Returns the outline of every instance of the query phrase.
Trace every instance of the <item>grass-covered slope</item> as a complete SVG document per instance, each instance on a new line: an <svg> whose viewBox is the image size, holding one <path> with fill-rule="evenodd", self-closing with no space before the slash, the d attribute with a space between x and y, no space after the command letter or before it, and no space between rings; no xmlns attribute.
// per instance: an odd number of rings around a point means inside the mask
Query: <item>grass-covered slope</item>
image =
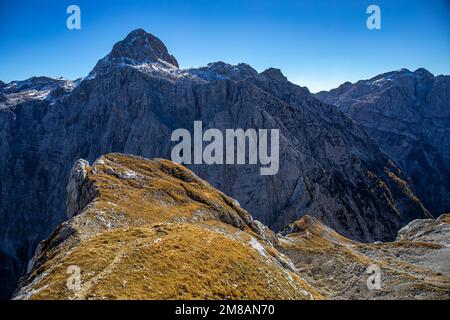
<svg viewBox="0 0 450 320"><path fill-rule="evenodd" d="M257 299L301 299L322 298L317 292L295 273L288 260L273 247L277 240L273 233L257 222L232 199L218 191L183 167L166 160L149 160L139 157L117 154L109 154L100 158L90 167L85 161L78 161L72 171L68 189L68 213L72 218L58 227L49 239L41 243L29 268L29 272L22 280L19 288L13 296L17 299ZM77 266L81 272L80 286L74 289L66 285L72 280L69 266Z"/></svg>

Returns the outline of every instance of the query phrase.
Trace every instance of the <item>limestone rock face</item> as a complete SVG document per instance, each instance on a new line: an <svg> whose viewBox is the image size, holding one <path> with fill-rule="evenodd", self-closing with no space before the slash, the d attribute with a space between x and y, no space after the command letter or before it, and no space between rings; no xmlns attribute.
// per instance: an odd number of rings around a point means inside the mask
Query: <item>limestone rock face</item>
<svg viewBox="0 0 450 320"><path fill-rule="evenodd" d="M450 76L434 76L422 67L414 72L404 69L379 75L371 79L359 81L353 84L347 82L339 87L328 92L320 92L315 96L323 101L335 105L363 127L370 137L378 143L382 151L395 161L412 180L413 190L419 197L428 209L436 216L450 211Z"/></svg>
<svg viewBox="0 0 450 320"><path fill-rule="evenodd" d="M31 95L16 86L16 93L4 90L12 85L8 84L0 90L9 100L0 111L0 252L1 280L11 288L15 286L14 282L24 270L38 243L66 218L66 202L69 216L79 212L75 199L68 199L64 191L74 162L81 158L91 163L101 155L115 152L170 159L171 149L176 144L170 141L174 129L183 128L193 132L193 121L202 121L204 129L280 129L280 165L278 173L272 176L260 176L260 165L189 165L190 169L218 189L234 198L257 219L275 230L279 230L307 213L316 217L345 236L363 241L393 240L400 228L413 219L429 217L429 213L412 191L407 177L378 147L359 126L335 107L318 101L308 90L291 83L275 68L258 73L246 63L233 66L221 62L195 69L181 70L154 36L137 29L113 48L112 52L98 63L90 75L81 81L71 82L63 93L53 95L54 89L44 95L37 87ZM81 189L76 182L68 189L95 195L95 190ZM18 93L21 99L10 95Z"/></svg>
<svg viewBox="0 0 450 320"><path fill-rule="evenodd" d="M96 192L91 185L86 185L85 182L87 174L87 166L90 164L85 160L79 159L74 165L70 173L69 182L66 189L67 191L67 217L70 218L76 214L82 209L91 201L94 196Z"/></svg>

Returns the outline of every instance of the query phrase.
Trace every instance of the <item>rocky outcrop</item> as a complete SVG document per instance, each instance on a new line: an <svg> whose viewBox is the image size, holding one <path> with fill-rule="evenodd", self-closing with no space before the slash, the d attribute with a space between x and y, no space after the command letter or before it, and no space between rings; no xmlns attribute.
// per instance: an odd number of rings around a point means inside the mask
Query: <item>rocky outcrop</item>
<svg viewBox="0 0 450 320"><path fill-rule="evenodd" d="M71 218L78 213L97 195L97 191L92 184L86 184L87 170L89 163L85 160L79 159L74 165L71 170L69 178L69 182L66 189L67 191L67 212L66 214L68 218Z"/></svg>
<svg viewBox="0 0 450 320"><path fill-rule="evenodd" d="M369 80L362 80L352 84L348 82L328 92L320 92L316 96L323 101L335 105L362 126L367 133L378 143L383 152L396 162L411 179L414 191L426 206L435 216L450 211L450 76L434 76L425 69L421 68L413 72L404 69L379 75Z"/></svg>
<svg viewBox="0 0 450 320"><path fill-rule="evenodd" d="M9 102L0 109L0 232L1 280L14 282L25 268L38 243L66 218L66 201L69 205L69 216L78 213L78 194L67 200L64 190L74 162L81 157L91 163L102 154L117 152L169 159L172 146L171 134L175 129L184 128L192 132L194 121L202 121L204 129L280 129L280 164L278 174L271 176L260 176L260 165L189 165L190 169L218 189L231 196L263 223L277 230L309 213L344 235L361 241L392 240L400 228L413 219L428 217L428 211L411 190L408 180L401 170L380 151L378 147L357 124L333 106L318 101L304 88L292 84L275 68L259 73L246 64L234 66L218 62L201 68L184 70L178 68L163 45L152 35L138 29L113 48L112 52L100 61L88 77L74 83L65 94L37 97L15 100L5 91ZM95 194L95 190L80 189L76 179L70 189Z"/></svg>
<svg viewBox="0 0 450 320"><path fill-rule="evenodd" d="M450 230L450 214L445 214L435 219L431 219L415 220L400 230L396 241L408 241L426 243L435 244L436 250L431 250L420 256L406 257L414 262L431 268L439 273L450 274L450 242L449 238Z"/></svg>

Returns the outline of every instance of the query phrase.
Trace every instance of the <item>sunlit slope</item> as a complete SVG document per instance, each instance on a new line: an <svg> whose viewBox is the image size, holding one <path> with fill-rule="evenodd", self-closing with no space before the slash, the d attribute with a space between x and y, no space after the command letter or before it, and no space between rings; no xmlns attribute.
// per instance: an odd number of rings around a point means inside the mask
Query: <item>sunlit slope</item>
<svg viewBox="0 0 450 320"><path fill-rule="evenodd" d="M148 160L143 158L118 154L110 154L100 158L91 166L79 160L72 170L69 188L68 214L73 218L58 227L49 239L40 244L29 274L21 280L21 286L14 296L18 299L247 299L301 299L322 298L317 292L295 273L288 259L278 252L273 246L277 241L273 233L257 222L232 199L218 191L183 167L166 160ZM77 266L81 271L79 287L74 288L70 286L72 274L68 274L69 266Z"/></svg>

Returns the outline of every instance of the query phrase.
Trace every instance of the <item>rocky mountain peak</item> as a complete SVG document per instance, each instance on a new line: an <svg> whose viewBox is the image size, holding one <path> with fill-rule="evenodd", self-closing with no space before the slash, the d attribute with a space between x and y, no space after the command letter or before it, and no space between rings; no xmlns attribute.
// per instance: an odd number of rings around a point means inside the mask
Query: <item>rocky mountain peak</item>
<svg viewBox="0 0 450 320"><path fill-rule="evenodd" d="M379 82L382 81L386 82L387 79L390 83L395 83L399 85L405 85L410 82L419 81L419 82L424 80L433 79L434 75L430 72L424 68L419 68L414 71L412 71L406 68L402 68L402 69L381 74L369 80L369 83ZM404 79L410 79L405 83Z"/></svg>
<svg viewBox="0 0 450 320"><path fill-rule="evenodd" d="M116 43L109 54L99 61L90 75L91 76L109 71L113 67L124 64L129 65L134 65L158 63L169 64L170 67L178 68L179 65L175 57L169 53L167 48L161 40L155 36L141 29L137 29L132 31L122 40Z"/></svg>
<svg viewBox="0 0 450 320"><path fill-rule="evenodd" d="M72 81L64 78L63 77L55 78L43 76L38 76L20 81L13 81L7 84L3 83L0 83L0 109L7 109L27 101L48 101L49 103L53 103L58 99L63 97L74 89L80 83L80 79Z"/></svg>
<svg viewBox="0 0 450 320"><path fill-rule="evenodd" d="M156 62L160 60L167 62L176 67L179 67L178 63L174 56L169 53L167 48L161 40L155 36L141 29L136 29L128 34L125 39L115 44L110 54L111 59L118 59L122 58L129 59L136 62Z"/></svg>
<svg viewBox="0 0 450 320"><path fill-rule="evenodd" d="M325 92L320 92L315 96L324 102L333 104L355 121L364 127L369 136L376 141L386 155L393 159L412 180L414 187L414 192L435 217L450 210L450 168L449 164L450 154L449 98L450 76L435 76L423 67L413 71L404 68L399 70L384 73L367 80L361 80L353 84L342 85L338 88Z"/></svg>
<svg viewBox="0 0 450 320"><path fill-rule="evenodd" d="M46 99L54 94L25 84L16 87L20 92L7 93L7 102L0 102L0 131L2 150L0 173L4 200L0 206L0 281L4 288L0 293L10 294L18 277L25 269L26 258L31 257L38 240L46 237L55 226L66 218L64 212L76 220L83 218L82 210L95 202L90 200L98 194L86 178L93 169L82 161L71 171L73 162L81 157L91 162L101 154L118 151L154 158L170 158L170 133L177 128L189 128L194 121L201 120L206 128L231 128L280 129L280 172L274 176L261 176L259 165L231 166L191 165L191 169L219 189L233 197L257 218L277 231L307 213L316 217L345 236L361 241L394 240L397 230L412 219L426 216L427 211L414 196L404 175L391 172L388 160L360 128L338 110L315 99L308 90L288 82L278 69L269 69L260 74L245 63L234 66L220 62L193 70L183 70L170 63L171 57L164 45L156 38L142 30L137 30L115 45L110 54L100 60L91 75L97 79L84 81L62 99ZM206 212L232 228L254 228L257 223L233 213L243 213L230 202L220 210ZM146 181L132 178L138 170L122 170L112 163L105 176L96 174L89 177L120 179L126 185ZM135 194L148 199L132 210L135 214L144 212L142 206L154 207L164 193L158 192L163 185L150 186L156 193L153 202L139 188ZM192 196L193 212L186 212L188 218L206 217L196 203L206 203L200 191L187 190ZM127 196L119 197L117 204L135 203ZM167 207L184 190L179 188L167 202ZM67 197L61 192L70 174L70 182ZM156 166L150 166L171 182L181 183L162 173ZM168 212L166 216L178 220L184 217ZM120 209L115 217L120 218L125 209ZM107 226L121 222L108 220ZM94 166L97 173L102 164ZM435 101L450 101L444 97ZM216 202L206 202L208 208ZM93 216L98 221L97 209ZM2 112L2 105L9 107ZM25 184L17 181L31 181Z"/></svg>
<svg viewBox="0 0 450 320"><path fill-rule="evenodd" d="M283 74L280 69L274 68L269 68L267 69L261 73L261 74L266 76L273 80L280 81L286 81L287 79Z"/></svg>
<svg viewBox="0 0 450 320"><path fill-rule="evenodd" d="M424 68L419 68L413 72L417 76L419 76L425 78L433 78L434 76L433 74L426 69Z"/></svg>

